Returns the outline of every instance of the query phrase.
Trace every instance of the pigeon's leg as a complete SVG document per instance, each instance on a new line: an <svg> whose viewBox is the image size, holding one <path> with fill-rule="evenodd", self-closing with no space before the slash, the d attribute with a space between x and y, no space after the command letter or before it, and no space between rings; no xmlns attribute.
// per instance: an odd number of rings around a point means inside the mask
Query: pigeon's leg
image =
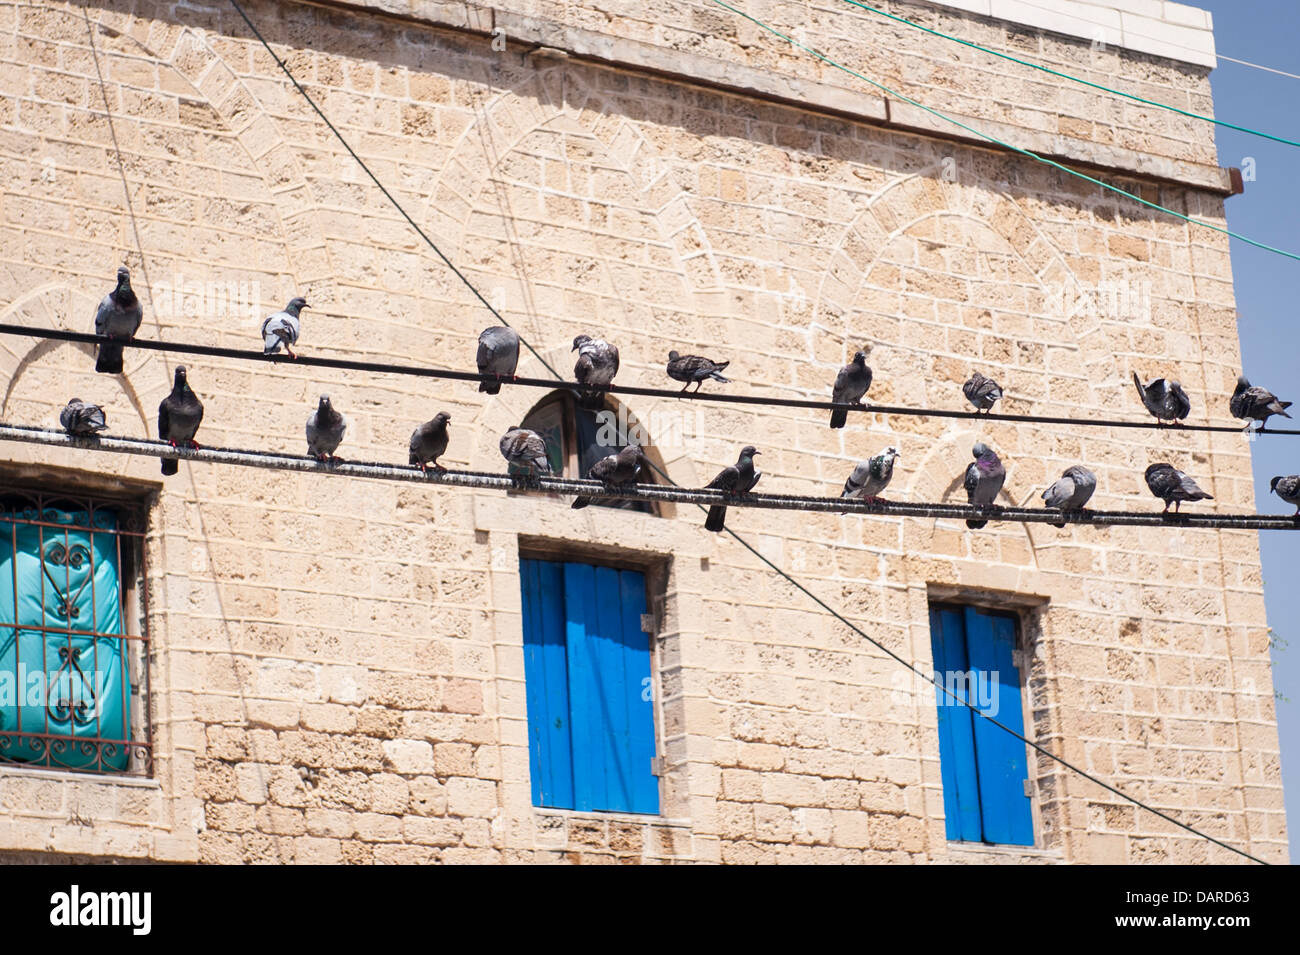
<svg viewBox="0 0 1300 955"><path fill-rule="evenodd" d="M438 472L445 473L448 469L444 466L443 466L435 459L432 463L434 467Z"/></svg>
<svg viewBox="0 0 1300 955"><path fill-rule="evenodd" d="M703 379L696 380L696 388L695 390L697 394L702 387Z"/></svg>
<svg viewBox="0 0 1300 955"><path fill-rule="evenodd" d="M420 461L418 464L419 469L424 473L427 473L427 466L426 462Z"/></svg>
<svg viewBox="0 0 1300 955"><path fill-rule="evenodd" d="M286 342L285 347L287 353L290 358L296 360L298 356Z"/></svg>
<svg viewBox="0 0 1300 955"><path fill-rule="evenodd" d="M691 383L692 382L688 381L681 390L681 393L685 393L689 388Z"/></svg>
<svg viewBox="0 0 1300 955"><path fill-rule="evenodd" d="M201 446L196 440L190 439L187 444L188 447L193 450L201 450Z"/></svg>

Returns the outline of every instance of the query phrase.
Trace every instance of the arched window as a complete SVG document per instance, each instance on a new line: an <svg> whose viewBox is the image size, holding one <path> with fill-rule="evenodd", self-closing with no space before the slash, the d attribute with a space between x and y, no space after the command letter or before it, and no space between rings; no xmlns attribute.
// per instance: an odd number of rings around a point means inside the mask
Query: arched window
<svg viewBox="0 0 1300 955"><path fill-rule="evenodd" d="M570 391L555 391L539 401L523 420L522 427L535 431L546 441L552 470L557 476L586 478L594 464L603 457L616 453L630 443L637 443L654 465L662 469L663 465L644 428L627 410L607 405L605 409L597 411L580 407ZM591 505L639 511L660 516L669 516L670 504L638 500L595 499ZM666 483L652 468L642 467L637 483L650 484Z"/></svg>

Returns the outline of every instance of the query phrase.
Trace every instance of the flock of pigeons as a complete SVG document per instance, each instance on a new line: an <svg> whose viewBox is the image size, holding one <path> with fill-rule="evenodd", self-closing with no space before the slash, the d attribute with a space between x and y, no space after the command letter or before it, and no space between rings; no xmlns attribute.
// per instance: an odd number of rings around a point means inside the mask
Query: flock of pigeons
<svg viewBox="0 0 1300 955"><path fill-rule="evenodd" d="M100 302L95 319L95 334L111 339L98 346L96 372L120 374L123 368L123 341L133 339L142 322L142 305L131 287L128 269L118 268L116 287ZM612 343L583 334L573 340L578 403L585 408L600 409L619 369L619 351ZM173 446L199 447L194 439L203 418L203 405L188 384L186 368L177 367L172 391L159 403L158 436ZM498 395L503 381L515 378L521 343L514 329L494 325L479 336L476 360L482 393ZM530 481L552 473L546 443L538 433L517 425L509 428L499 441L500 452L518 477ZM997 452L979 441L962 479L970 505L993 507L1007 475ZM320 461L334 462L347 428L346 420L323 394L305 425L308 453ZM881 493L888 487L900 452L893 446L857 465L845 484L842 497L882 504ZM1191 401L1179 382L1158 378L1144 385L1135 373L1132 377L1143 404L1158 422L1175 425L1190 415ZM1228 403L1233 416L1264 429L1271 416L1291 417L1286 411L1291 405L1242 377ZM1045 507L1066 512L1081 512L1096 490L1096 474L1076 464L1041 494ZM1153 494L1177 511L1181 502L1213 499L1183 472L1162 461L1146 468L1145 481ZM409 464L444 471L437 459L448 449L450 415L443 411L414 430L409 443ZM268 316L261 327L264 354L276 354L282 346L291 359L300 334L302 310L309 307L304 298L294 297L283 310ZM648 461L639 447L631 445L592 464L588 476L612 487L632 485ZM705 381L729 382L721 373L730 362L670 351L666 368L669 377L699 391ZM754 489L762 473L755 468L756 447L744 446L736 463L722 470L706 487L738 497ZM837 374L831 397L836 404L860 404L871 386L872 372L861 350ZM67 434L91 437L108 429L103 408L73 397L61 413L60 421ZM975 371L963 386L963 394L977 412L989 413L1004 393L997 382ZM1273 477L1270 489L1300 513L1300 475ZM710 506L705 526L716 533L725 527L726 504ZM833 428L845 428L848 409L834 408L829 425ZM162 474L177 474L178 460L162 458ZM592 499L579 495L571 507L584 508ZM972 529L984 527L986 520L967 520Z"/></svg>

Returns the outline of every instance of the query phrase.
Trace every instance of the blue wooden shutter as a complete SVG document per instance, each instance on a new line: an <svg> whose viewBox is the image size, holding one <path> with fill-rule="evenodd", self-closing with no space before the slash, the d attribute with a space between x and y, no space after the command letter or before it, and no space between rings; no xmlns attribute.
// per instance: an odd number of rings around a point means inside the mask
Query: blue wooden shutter
<svg viewBox="0 0 1300 955"><path fill-rule="evenodd" d="M563 808L573 808L573 784L565 630L564 594L562 565L552 562L524 559L521 563L524 645L532 796L534 805Z"/></svg>
<svg viewBox="0 0 1300 955"><path fill-rule="evenodd" d="M976 766L972 720L974 716L968 708L955 700L942 688L936 686L941 769L946 820L946 838L957 841L980 841L982 837L979 781ZM958 609L932 608L930 612L933 659L936 679L945 687L951 688L959 700L968 700L966 675L969 671L962 613Z"/></svg>

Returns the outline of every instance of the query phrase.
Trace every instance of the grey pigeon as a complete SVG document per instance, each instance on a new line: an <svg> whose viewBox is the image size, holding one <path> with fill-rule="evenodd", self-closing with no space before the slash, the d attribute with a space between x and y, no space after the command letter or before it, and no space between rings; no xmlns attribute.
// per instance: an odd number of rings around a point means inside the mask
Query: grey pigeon
<svg viewBox="0 0 1300 955"><path fill-rule="evenodd" d="M729 495L736 496L751 491L761 476L754 466L754 457L761 453L752 446L746 446L741 451L737 463L724 469L705 487L726 491ZM713 505L709 508L705 525L706 529L715 532L721 532L724 528L727 505Z"/></svg>
<svg viewBox="0 0 1300 955"><path fill-rule="evenodd" d="M1285 502L1297 507L1296 516L1300 516L1300 475L1292 475L1290 476L1276 476L1271 479L1270 490Z"/></svg>
<svg viewBox="0 0 1300 955"><path fill-rule="evenodd" d="M135 336L142 322L142 305L130 285L130 276L127 268L122 267L117 270L117 285L99 304L95 318L95 333L100 336L129 340ZM115 343L99 343L95 371L110 374L120 374L123 369L123 346Z"/></svg>
<svg viewBox="0 0 1300 955"><path fill-rule="evenodd" d="M317 407L307 419L305 430L308 452L319 461L338 461L334 453L342 442L347 426L346 419L333 406L328 395L321 395Z"/></svg>
<svg viewBox="0 0 1300 955"><path fill-rule="evenodd" d="M880 502L879 494L888 486L892 478L894 462L901 457L896 447L890 446L876 456L859 463L845 483L842 498L854 498L873 503Z"/></svg>
<svg viewBox="0 0 1300 955"><path fill-rule="evenodd" d="M964 477L963 484L968 496L968 503L977 506L993 505L1005 481L1006 472L997 454L982 442L973 445L972 452L975 459L967 468ZM987 524L987 520L979 519L967 519L967 526L972 529L981 529Z"/></svg>
<svg viewBox="0 0 1300 955"><path fill-rule="evenodd" d="M1188 416L1191 408L1190 399L1178 381L1168 381L1163 378L1155 379L1144 387L1136 372L1133 372L1133 381L1145 406L1159 422L1168 421L1175 422Z"/></svg>
<svg viewBox="0 0 1300 955"><path fill-rule="evenodd" d="M1260 422L1258 430L1264 432L1268 416L1279 415L1290 418L1286 410L1293 403L1280 401L1275 395L1260 387L1252 386L1243 374L1238 378L1236 388L1230 400L1230 411L1235 418L1246 420L1256 420Z"/></svg>
<svg viewBox="0 0 1300 955"><path fill-rule="evenodd" d="M295 297L282 310L267 317L261 328L261 333L264 339L264 355L276 354L282 345L290 358L297 358L291 346L297 343L300 332L300 313L302 309L310 307L303 297Z"/></svg>
<svg viewBox="0 0 1300 955"><path fill-rule="evenodd" d="M60 414L60 424L69 435L82 436L93 436L100 432L107 430L106 416L101 406L86 402L74 397L67 404Z"/></svg>
<svg viewBox="0 0 1300 955"><path fill-rule="evenodd" d="M540 476L550 476L551 472L547 446L544 439L535 432L516 425L508 429L499 442L500 451L510 465L527 472L527 477L535 479Z"/></svg>
<svg viewBox="0 0 1300 955"><path fill-rule="evenodd" d="M729 383L730 379L724 377L719 373L729 365L729 361L717 362L703 356L691 355L683 356L673 349L668 355L667 373L672 379L686 383L681 391L686 392L691 383L695 383L697 392L699 391L703 381L711 378L720 382Z"/></svg>
<svg viewBox="0 0 1300 955"><path fill-rule="evenodd" d="M575 337L572 350L579 351L579 357L573 369L577 383L592 386L611 386L619 367L619 356L617 347L605 341L582 334ZM604 407L604 394L600 391L581 391L577 402L584 408L599 410Z"/></svg>
<svg viewBox="0 0 1300 955"><path fill-rule="evenodd" d="M872 371L866 363L866 354L859 350L854 355L851 361L839 370L833 387L832 401L836 403L856 404L860 402L867 392L872 381ZM847 419L847 409L833 409L829 427L836 429L845 427Z"/></svg>
<svg viewBox="0 0 1300 955"><path fill-rule="evenodd" d="M203 417L204 410L202 404L188 384L185 366L179 366L175 369L173 390L160 402L158 417L158 431L160 439L168 441L173 447L184 445L196 449L200 447L194 439ZM160 472L164 475L175 475L178 471L178 459L162 458Z"/></svg>
<svg viewBox="0 0 1300 955"><path fill-rule="evenodd" d="M495 326L485 329L479 336L476 360L479 373L496 375L498 380L494 381L480 381L479 391L494 395L499 394L501 387L500 378L514 378L518 363L520 350L520 340L518 334L511 328L504 326Z"/></svg>
<svg viewBox="0 0 1300 955"><path fill-rule="evenodd" d="M1153 495L1165 501L1165 513L1172 502L1177 512L1181 502L1214 498L1205 492L1189 476L1166 463L1157 463L1149 466L1144 473L1146 482Z"/></svg>
<svg viewBox="0 0 1300 955"><path fill-rule="evenodd" d="M1078 511L1083 509L1096 490L1096 475L1084 466L1075 465L1066 469L1061 478L1045 490L1041 496L1045 503L1045 507L1067 511ZM1062 528L1066 526L1066 522L1062 521L1053 525Z"/></svg>
<svg viewBox="0 0 1300 955"><path fill-rule="evenodd" d="M447 470L436 460L447 450L449 440L448 425L451 419L447 412L439 412L433 419L418 426L411 435L409 446L409 464L418 466L424 472L431 463L437 471Z"/></svg>
<svg viewBox="0 0 1300 955"><path fill-rule="evenodd" d="M599 480L610 486L621 486L635 481L644 459L642 450L637 445L629 445L613 455L609 455L595 462L588 473L589 478ZM591 504L591 498L586 496L577 496L571 505L573 509L581 509Z"/></svg>
<svg viewBox="0 0 1300 955"><path fill-rule="evenodd" d="M977 412L989 412L997 401L1003 397L1003 391L996 381L975 370L963 386L963 393L969 402L976 408Z"/></svg>

